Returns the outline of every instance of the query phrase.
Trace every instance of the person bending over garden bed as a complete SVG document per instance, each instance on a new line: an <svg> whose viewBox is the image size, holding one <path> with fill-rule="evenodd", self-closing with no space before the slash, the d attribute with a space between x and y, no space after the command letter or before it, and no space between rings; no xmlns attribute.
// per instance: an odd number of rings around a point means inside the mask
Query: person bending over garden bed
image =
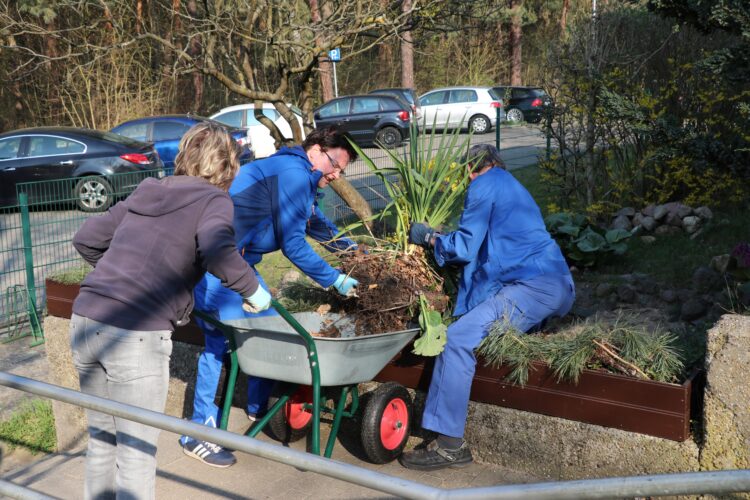
<svg viewBox="0 0 750 500"><path fill-rule="evenodd" d="M160 180L146 178L129 197L112 208L103 216L89 218L74 236L73 246L94 269L84 280L74 304L71 322L71 345L82 392L160 412L164 411L168 389L169 365L172 349L171 334L175 327L189 322L193 289L207 270L219 277L222 283L239 293L251 309L259 311L269 308L270 296L260 286L253 270L237 252L232 223L232 203L226 191L239 168L239 148L224 127L202 122L190 129L181 139L174 175ZM84 492L85 499L116 498L150 499L155 497L156 452L159 429L99 412L87 410L89 435Z"/></svg>
<svg viewBox="0 0 750 500"><path fill-rule="evenodd" d="M408 468L426 470L465 465L474 459L463 438L471 386L476 366L475 349L488 334L491 326L499 322L521 332L527 332L541 325L547 318L566 315L575 299L574 283L561 251L546 229L540 210L527 190L507 171L495 146L483 144L471 147L467 155L470 181L458 230L444 235L421 223L411 223L409 236L412 243L434 248L434 256L438 265L453 264L463 266L453 315L460 318L448 327L446 346L436 361L422 419L422 427L436 432L439 436L424 447L404 454L400 458L401 464Z"/></svg>

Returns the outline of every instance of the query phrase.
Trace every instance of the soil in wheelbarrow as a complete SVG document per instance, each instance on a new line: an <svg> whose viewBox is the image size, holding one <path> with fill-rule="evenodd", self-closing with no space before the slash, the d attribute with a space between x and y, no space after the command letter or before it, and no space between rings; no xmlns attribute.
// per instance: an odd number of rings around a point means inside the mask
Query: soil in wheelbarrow
<svg viewBox="0 0 750 500"><path fill-rule="evenodd" d="M372 250L368 253L358 251L341 260L340 266L343 271L359 281L358 296L344 299L334 293L308 290L292 290L288 288L281 291L288 299L301 292L307 293L306 300L323 315L329 310L335 312L342 312L354 316L357 336L404 330L417 320L419 312L419 295L424 294L431 306L442 313L448 307L449 298L444 291L444 281L428 263L421 247L416 247L410 254L389 250ZM316 335L328 337L340 337L338 330L333 324L329 327L324 327Z"/></svg>

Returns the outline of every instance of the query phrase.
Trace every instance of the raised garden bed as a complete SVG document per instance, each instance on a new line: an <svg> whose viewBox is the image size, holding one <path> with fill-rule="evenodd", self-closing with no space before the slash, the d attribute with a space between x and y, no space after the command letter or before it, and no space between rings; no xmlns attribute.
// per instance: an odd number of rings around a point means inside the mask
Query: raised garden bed
<svg viewBox="0 0 750 500"><path fill-rule="evenodd" d="M76 283L70 284L57 282L49 278L45 280L47 313L50 315L69 319L72 314L72 310L73 302L78 294L80 289L80 284ZM201 330L192 319L190 323L175 330L172 337L173 340L200 346L204 345L204 338Z"/></svg>
<svg viewBox="0 0 750 500"><path fill-rule="evenodd" d="M695 369L683 384L672 384L638 379L591 370L584 370L577 385L570 382L559 382L545 364L536 362L525 386L515 385L504 380L511 368L505 366L495 369L486 367L479 361L470 396L473 401L537 413L679 441L684 441L690 437L691 414L696 416L700 405L699 396L702 392L702 373ZM375 377L376 382L396 381L407 387L424 391L428 391L434 360L413 355L407 347L400 356L392 361Z"/></svg>

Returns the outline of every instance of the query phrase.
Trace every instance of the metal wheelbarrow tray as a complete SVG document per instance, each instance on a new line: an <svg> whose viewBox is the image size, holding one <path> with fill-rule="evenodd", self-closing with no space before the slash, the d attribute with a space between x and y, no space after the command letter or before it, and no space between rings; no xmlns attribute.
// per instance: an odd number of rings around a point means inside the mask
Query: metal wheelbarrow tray
<svg viewBox="0 0 750 500"><path fill-rule="evenodd" d="M358 383L372 380L390 360L415 337L420 329L413 329L354 337L353 319L332 314L304 313L290 314L274 299L271 304L281 315L220 321L200 311L194 311L195 315L223 332L229 343L230 364L227 373L220 427L226 429L238 372L278 381L269 400L267 412L246 434L255 438L266 426L271 436L282 442L296 441L311 432L310 444L312 453L320 455L320 415L327 414L334 416L324 456L330 458L342 418L360 416L360 435L365 453L373 463L387 463L399 456L407 442L411 427L412 399L406 388L395 382L384 383L370 393L361 413L357 413L359 406ZM342 335L338 338L314 336L309 333L329 329L333 325ZM324 395L321 387L331 387L338 390L338 397ZM328 398L334 401L333 408L327 405Z"/></svg>

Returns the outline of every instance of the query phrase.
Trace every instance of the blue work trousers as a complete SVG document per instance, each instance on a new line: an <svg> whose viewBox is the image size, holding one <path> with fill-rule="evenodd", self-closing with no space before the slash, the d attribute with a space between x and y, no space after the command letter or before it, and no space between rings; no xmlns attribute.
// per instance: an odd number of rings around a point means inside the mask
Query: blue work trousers
<svg viewBox="0 0 750 500"><path fill-rule="evenodd" d="M488 334L493 322L500 321L522 332L527 332L550 317L563 316L570 310L575 298L574 284L570 275L543 275L504 286L501 291L473 308L448 327L445 349L436 360L423 415L422 427L444 435L459 438L463 437L471 388L476 366L475 349Z"/></svg>
<svg viewBox="0 0 750 500"><path fill-rule="evenodd" d="M205 346L199 358L191 421L216 428L221 420L221 409L215 402L222 369L228 352L228 342L222 332L200 320L195 320L204 332ZM242 296L224 287L206 287L202 281L196 289L196 308L212 314L222 320L226 320L276 315L276 311L272 308L257 314L248 313L242 309ZM246 411L250 414L264 413L268 398L275 382L267 379L249 376L247 387L248 392ZM261 286L268 290L267 286L256 270L256 275ZM218 280L214 276L207 275L207 280ZM184 435L181 441L185 442L187 438Z"/></svg>

